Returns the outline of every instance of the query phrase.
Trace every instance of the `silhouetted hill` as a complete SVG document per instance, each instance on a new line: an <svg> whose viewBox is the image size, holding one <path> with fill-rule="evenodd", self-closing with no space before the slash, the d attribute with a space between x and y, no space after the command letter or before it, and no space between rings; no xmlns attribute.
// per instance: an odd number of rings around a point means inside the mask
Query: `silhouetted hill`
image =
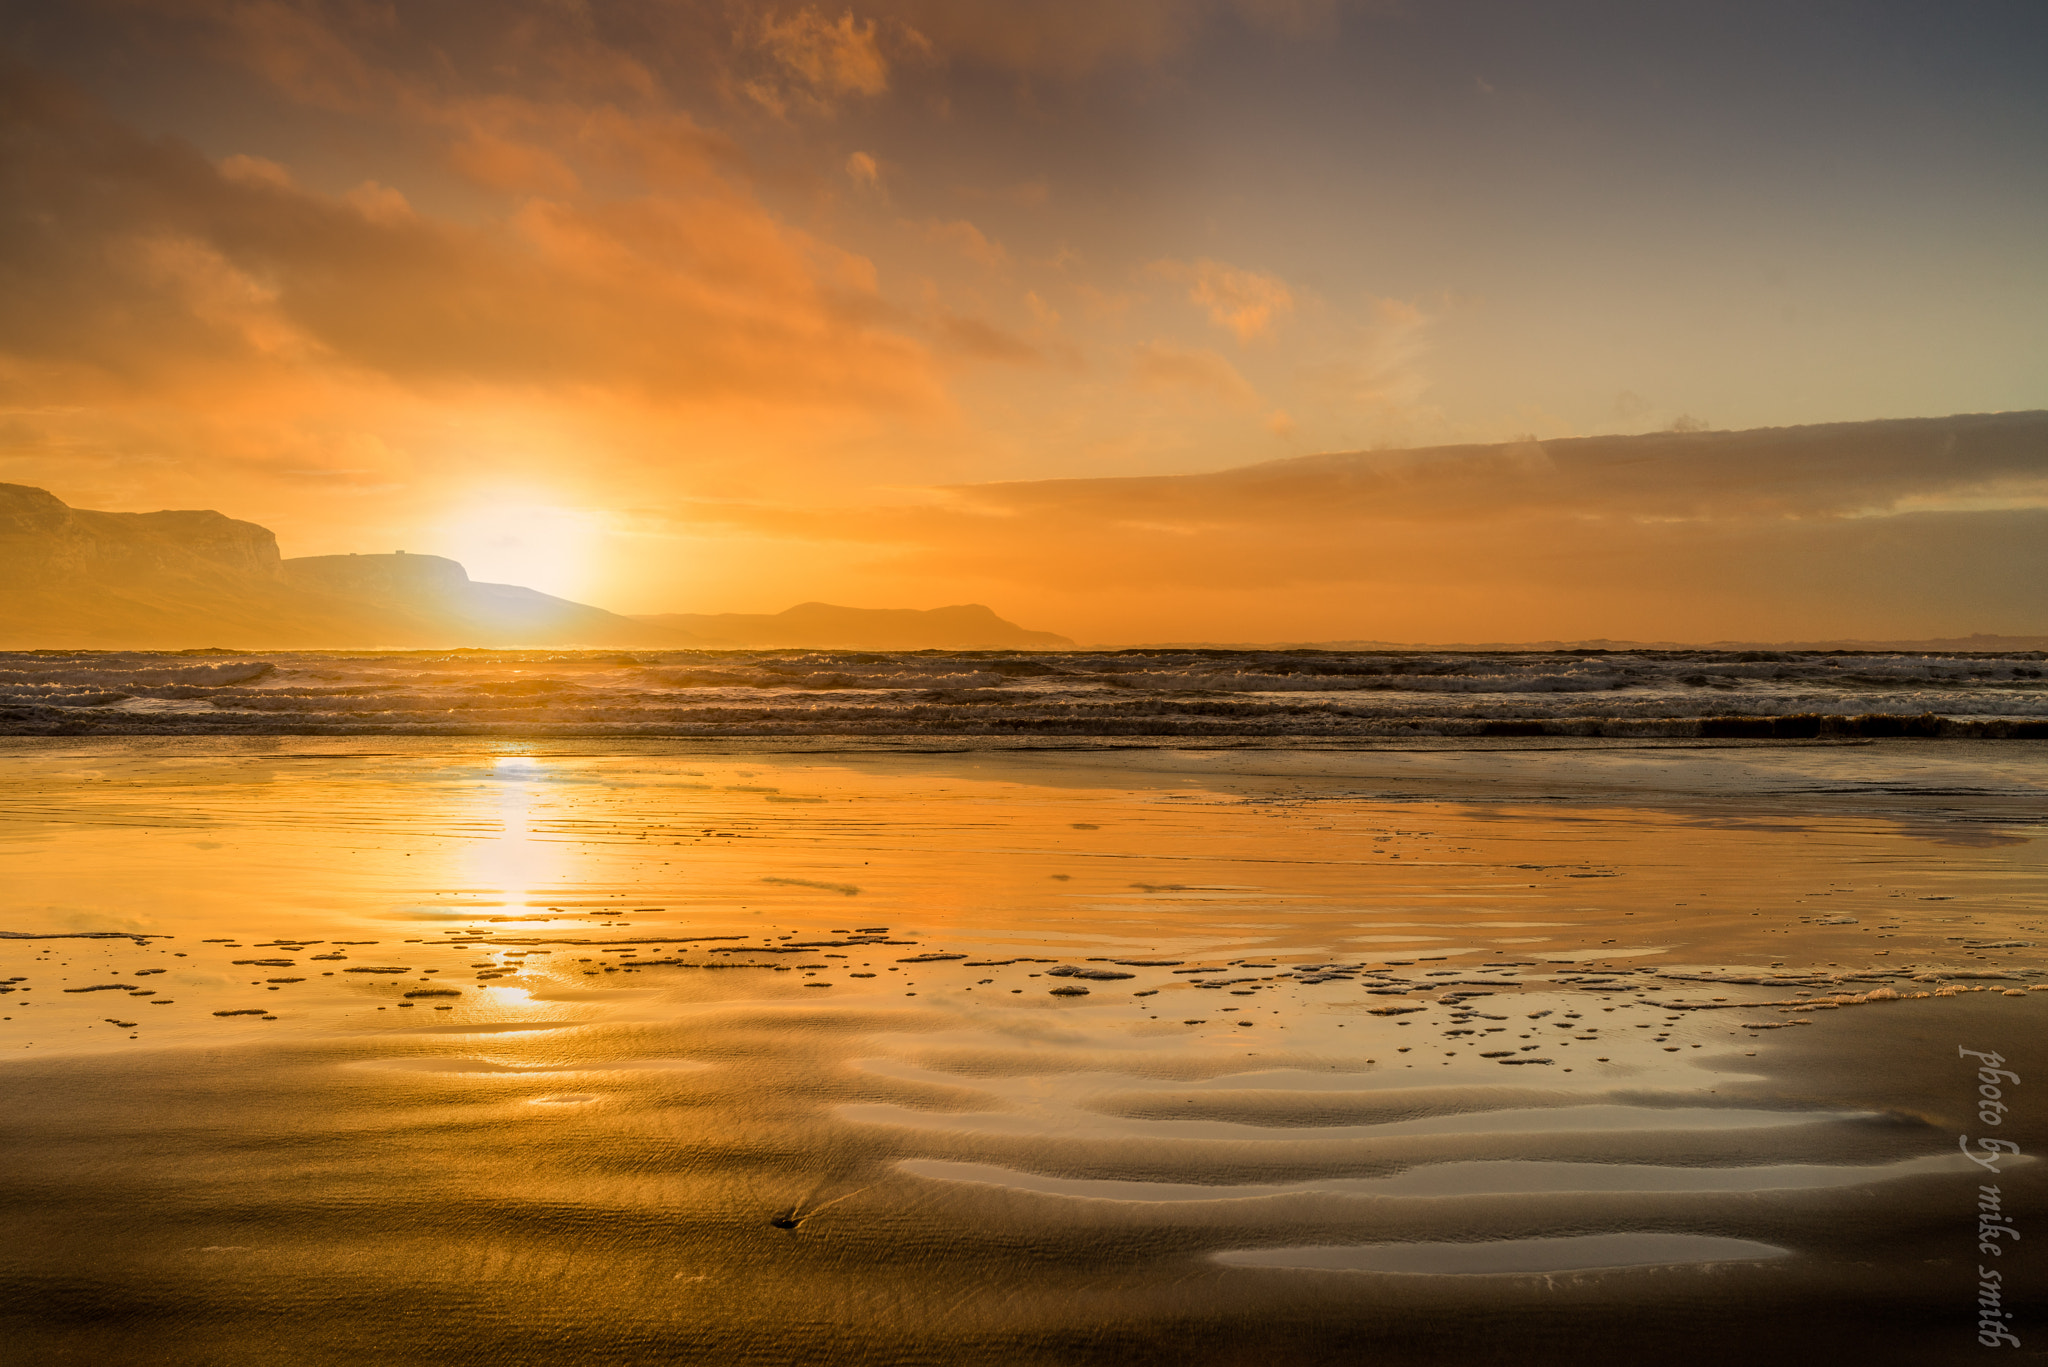
<svg viewBox="0 0 2048 1367"><path fill-rule="evenodd" d="M688 647L704 644L688 635L515 586L474 583L458 563L440 557L397 554L283 559L270 530L209 511L113 513L71 508L44 489L0 483L0 648L178 649L217 645L241 648Z"/></svg>
<svg viewBox="0 0 2048 1367"><path fill-rule="evenodd" d="M393 622L426 620L410 629L457 635L467 644L486 646L565 645L686 648L709 644L696 637L519 586L471 581L460 563L443 557L402 553L289 558L281 563L286 582L310 591L376 604Z"/></svg>
<svg viewBox="0 0 2048 1367"><path fill-rule="evenodd" d="M727 614L668 614L637 616L636 621L697 635L741 647L882 650L961 649L1072 649L1075 642L1056 634L1024 629L995 615L987 606L972 604L928 609L860 609L810 602L773 615Z"/></svg>
<svg viewBox="0 0 2048 1367"><path fill-rule="evenodd" d="M1148 642L1137 648L1156 649L1337 650L1421 652L1671 652L1912 653L2010 655L2048 651L2048 636L1979 634L1956 637L1901 639L1840 639L1779 641L1723 640L1699 642L1597 638L1518 641L1472 641L1420 642L1362 639L1302 641L1172 641Z"/></svg>
<svg viewBox="0 0 2048 1367"><path fill-rule="evenodd" d="M220 584L276 578L281 561L274 535L256 524L234 520L214 511L164 511L140 514L72 509L47 491L29 486L0 484L0 564L4 564L10 589L59 588L82 581L129 582L155 577Z"/></svg>

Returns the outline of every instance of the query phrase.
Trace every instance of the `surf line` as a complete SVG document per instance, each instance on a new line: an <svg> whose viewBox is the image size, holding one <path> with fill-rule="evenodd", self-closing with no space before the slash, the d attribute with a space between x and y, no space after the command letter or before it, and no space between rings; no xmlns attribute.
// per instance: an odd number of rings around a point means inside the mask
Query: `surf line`
<svg viewBox="0 0 2048 1367"><path fill-rule="evenodd" d="M1977 1343L1987 1348L2020 1347L2022 1342L2007 1325L2014 1315L2003 1307L2003 1271L1977 1264ZM2005 1088L2021 1085L2019 1074L2001 1066L2007 1061L2000 1053L1958 1047L1958 1057L1977 1058L1978 1121L1987 1127L1999 1127L2010 1109L2004 1099ZM1977 1251L1980 1257L2000 1259L2007 1250L2002 1238L2018 1243L2022 1237L2011 1218L2003 1213L2001 1187L1995 1183L1981 1183L1977 1192ZM1961 1135L1957 1144L1965 1156L1991 1174L1999 1175L1999 1163L2022 1153L2013 1141L1984 1137L1975 1140L1976 1153L1972 1153L1970 1135Z"/></svg>

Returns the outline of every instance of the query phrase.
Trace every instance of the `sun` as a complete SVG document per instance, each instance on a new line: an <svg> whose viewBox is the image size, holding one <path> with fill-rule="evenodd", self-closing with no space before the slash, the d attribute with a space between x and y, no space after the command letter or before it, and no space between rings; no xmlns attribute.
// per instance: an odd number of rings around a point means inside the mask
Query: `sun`
<svg viewBox="0 0 2048 1367"><path fill-rule="evenodd" d="M533 497L499 495L464 503L434 527L435 546L424 548L461 562L473 581L520 585L565 598L580 598L596 580L604 526L602 514Z"/></svg>

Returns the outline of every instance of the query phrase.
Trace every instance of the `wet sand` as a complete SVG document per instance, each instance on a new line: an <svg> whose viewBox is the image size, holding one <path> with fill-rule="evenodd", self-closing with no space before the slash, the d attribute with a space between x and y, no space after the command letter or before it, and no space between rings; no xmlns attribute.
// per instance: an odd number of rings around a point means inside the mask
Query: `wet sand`
<svg viewBox="0 0 2048 1367"><path fill-rule="evenodd" d="M2040 1149L2044 1126L2022 1083L1995 1130L1976 1115L1978 1049L2027 1080L2044 1076L2043 757L2033 743L1421 746L1378 750L917 750L367 739L0 742L0 1051L8 1105L0 1113L1 1339L40 1363L795 1362L1694 1361L1855 1353L1870 1361L1963 1361L1976 1346L1979 1188L1990 1182L2021 1233L2047 1228L2036 1167L2022 1155L1991 1175L1957 1151L1962 1135ZM1998 1260L2022 1350L2048 1261L2022 1241Z"/></svg>

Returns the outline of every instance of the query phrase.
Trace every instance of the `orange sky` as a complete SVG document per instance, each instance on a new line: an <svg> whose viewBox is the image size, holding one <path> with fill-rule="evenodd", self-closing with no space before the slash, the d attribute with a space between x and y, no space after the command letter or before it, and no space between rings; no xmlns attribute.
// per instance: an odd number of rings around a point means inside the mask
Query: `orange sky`
<svg viewBox="0 0 2048 1367"><path fill-rule="evenodd" d="M621 611L773 611L803 599L914 607L969 600L1084 640L1865 634L2048 630L2037 604L1952 550L1974 537L2037 539L2048 464L1931 460L1872 484L1854 456L1835 463L1826 495L1761 513L1733 494L1671 514L1609 476L1579 480L1561 505L1538 444L1506 482L1446 457L1430 488L1500 485L1509 504L1405 495L1338 515L1313 479L1251 516L1196 478L1171 517L1111 480L1200 474L1319 452L2038 408L2048 363L2044 98L2018 55L2043 36L2037 7L1986 5L1967 35L1918 6L1872 4L1855 32L1775 6L1670 7L1253 0L883 0L850 8L718 0L381 4L363 0L8 0L4 14L0 476L97 508L211 507L275 528L287 555L404 548ZM1879 603L1839 579L1859 535L1927 557L1925 601Z"/></svg>

